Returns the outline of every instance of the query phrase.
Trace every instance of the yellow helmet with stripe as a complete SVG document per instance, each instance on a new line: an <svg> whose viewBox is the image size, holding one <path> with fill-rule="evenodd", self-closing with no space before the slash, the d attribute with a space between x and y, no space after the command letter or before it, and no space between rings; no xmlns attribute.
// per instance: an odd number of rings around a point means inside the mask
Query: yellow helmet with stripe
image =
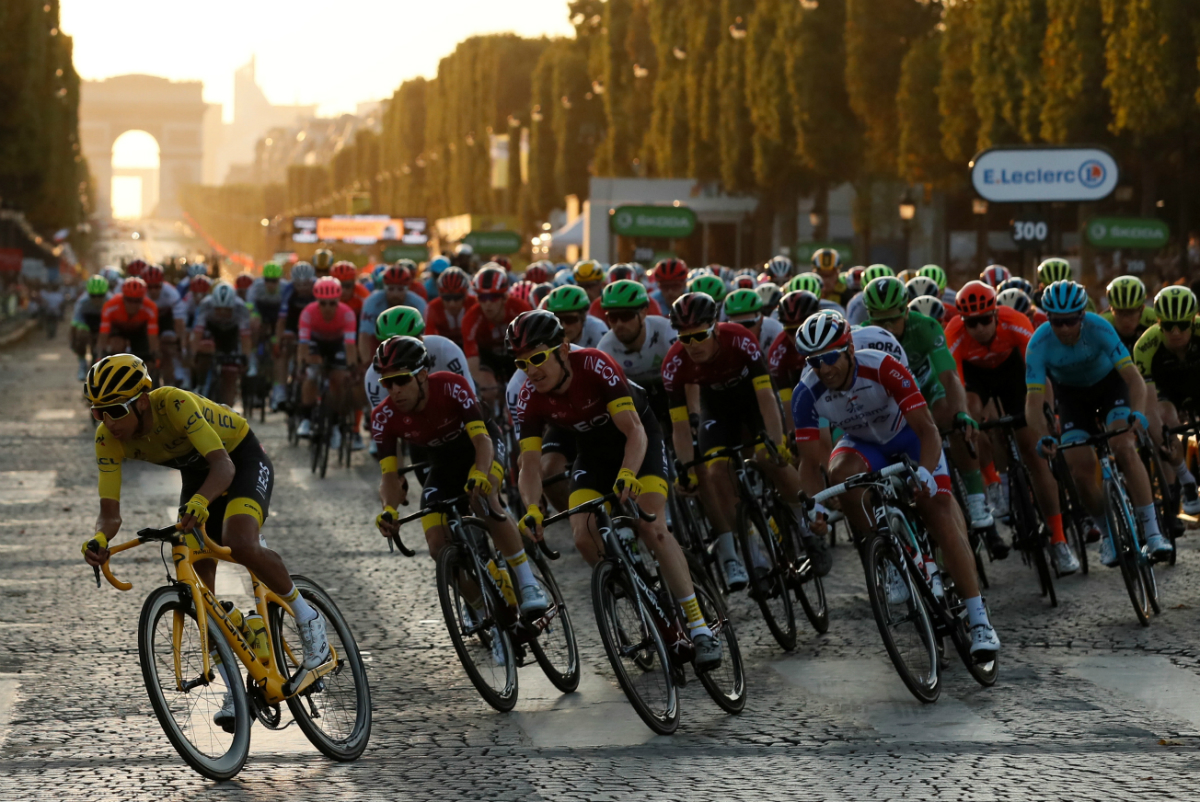
<svg viewBox="0 0 1200 802"><path fill-rule="evenodd" d="M123 353L106 356L95 363L88 372L85 382L85 396L92 406L104 406L126 402L154 388L146 366L142 359L131 354Z"/></svg>
<svg viewBox="0 0 1200 802"><path fill-rule="evenodd" d="M596 260L584 260L576 263L573 269L573 276L577 284L581 284L599 282L603 282L606 277L604 270Z"/></svg>

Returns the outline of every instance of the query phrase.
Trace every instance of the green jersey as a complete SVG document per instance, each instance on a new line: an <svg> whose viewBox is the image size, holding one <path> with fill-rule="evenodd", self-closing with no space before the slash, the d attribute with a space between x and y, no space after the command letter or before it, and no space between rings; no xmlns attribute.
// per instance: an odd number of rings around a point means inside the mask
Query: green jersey
<svg viewBox="0 0 1200 802"><path fill-rule="evenodd" d="M947 347L943 328L939 322L916 311L909 311L903 336L899 339L909 359L909 368L927 401L931 403L945 394L939 378L944 371L957 371L956 362Z"/></svg>

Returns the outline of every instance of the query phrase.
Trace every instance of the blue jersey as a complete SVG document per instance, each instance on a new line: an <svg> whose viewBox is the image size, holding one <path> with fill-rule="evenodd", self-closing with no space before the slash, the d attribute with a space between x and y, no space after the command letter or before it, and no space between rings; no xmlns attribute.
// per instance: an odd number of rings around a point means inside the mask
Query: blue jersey
<svg viewBox="0 0 1200 802"><path fill-rule="evenodd" d="M386 290L376 290L363 302L361 314L359 332L374 335L377 317L390 307L386 299ZM419 295L408 289L405 301L402 305L414 308L424 317L427 304Z"/></svg>
<svg viewBox="0 0 1200 802"><path fill-rule="evenodd" d="M1047 377L1056 384L1074 387L1091 387L1114 370L1119 370L1132 363L1131 356L1113 326L1097 314L1085 313L1078 341L1073 345L1064 345L1053 332L1050 322L1041 324L1033 334L1026 349L1026 383L1029 391L1044 392Z"/></svg>

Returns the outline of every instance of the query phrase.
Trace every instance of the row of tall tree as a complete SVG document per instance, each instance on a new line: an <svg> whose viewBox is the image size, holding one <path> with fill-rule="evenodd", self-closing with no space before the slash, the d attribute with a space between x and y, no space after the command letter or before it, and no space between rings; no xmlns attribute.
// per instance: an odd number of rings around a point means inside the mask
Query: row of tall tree
<svg viewBox="0 0 1200 802"><path fill-rule="evenodd" d="M586 196L588 176L692 177L733 193L756 193L767 213L794 227L796 198L812 195L819 208L829 187L851 181L859 190L858 227L871 230L870 188L880 180L955 189L966 187L968 161L981 149L998 144L1087 142L1108 145L1137 177L1144 211L1150 211L1163 182L1193 180L1200 127L1200 18L1193 0L670 0L572 0L566 5L577 34L573 40L524 39L511 35L472 37L441 61L436 78L405 81L389 100L381 134L362 134L329 165L293 168L287 179L287 212L345 212L345 197L369 192L375 211L435 218L455 214L517 214L531 227L571 194ZM509 136L508 188L493 189L490 147L494 135ZM1193 219L1184 202L1180 221ZM529 152L518 159L522 136Z"/></svg>
<svg viewBox="0 0 1200 802"><path fill-rule="evenodd" d="M59 0L4 0L0 5L0 204L23 212L36 231L49 232L73 227L86 219L93 197L79 138L78 115L81 82L73 66L71 37L64 35L59 28Z"/></svg>

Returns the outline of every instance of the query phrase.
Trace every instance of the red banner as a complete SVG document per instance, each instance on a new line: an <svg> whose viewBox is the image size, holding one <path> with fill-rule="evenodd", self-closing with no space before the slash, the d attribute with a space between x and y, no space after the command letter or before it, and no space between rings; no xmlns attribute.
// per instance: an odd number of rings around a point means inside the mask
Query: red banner
<svg viewBox="0 0 1200 802"><path fill-rule="evenodd" d="M4 248L0 248L0 272L20 272L22 265L23 253L20 249Z"/></svg>

